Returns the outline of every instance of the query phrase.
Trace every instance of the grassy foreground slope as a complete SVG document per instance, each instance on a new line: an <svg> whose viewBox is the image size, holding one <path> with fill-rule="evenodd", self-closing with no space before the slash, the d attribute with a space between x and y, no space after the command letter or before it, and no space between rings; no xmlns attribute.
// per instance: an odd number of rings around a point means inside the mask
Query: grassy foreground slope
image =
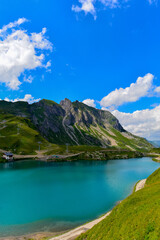
<svg viewBox="0 0 160 240"><path fill-rule="evenodd" d="M105 219L90 230L76 239L79 240L160 240L160 168L151 175L149 177L144 188L134 193L124 200L123 199L122 203L115 207L110 215Z"/></svg>

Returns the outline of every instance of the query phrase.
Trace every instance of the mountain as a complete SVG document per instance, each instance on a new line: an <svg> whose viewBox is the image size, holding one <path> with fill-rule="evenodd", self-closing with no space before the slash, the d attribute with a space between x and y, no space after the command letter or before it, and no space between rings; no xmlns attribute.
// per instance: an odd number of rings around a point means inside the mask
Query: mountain
<svg viewBox="0 0 160 240"><path fill-rule="evenodd" d="M31 138L37 150L39 140L43 144L41 145L54 144L63 145L67 143L71 145L90 145L105 147L112 147L127 148L131 150L144 150L152 147L152 145L144 139L133 135L125 130L114 116L108 111L99 110L88 106L78 101L72 102L68 99L62 100L59 105L53 101L43 99L37 103L29 104L25 102L21 102L11 103L13 102L0 101L0 140L3 139L0 144L0 148L7 148L7 144L13 143L10 149L17 148L18 144L24 145L23 150L25 153L25 146L31 143Z"/></svg>
<svg viewBox="0 0 160 240"><path fill-rule="evenodd" d="M159 148L160 146L160 140L151 140L153 141L149 141L155 148Z"/></svg>

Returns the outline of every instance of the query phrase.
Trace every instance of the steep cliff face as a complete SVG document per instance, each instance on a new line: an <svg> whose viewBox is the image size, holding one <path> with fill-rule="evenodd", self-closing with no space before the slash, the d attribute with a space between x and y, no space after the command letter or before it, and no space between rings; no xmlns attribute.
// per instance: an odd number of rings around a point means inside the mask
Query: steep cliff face
<svg viewBox="0 0 160 240"><path fill-rule="evenodd" d="M107 127L112 127L117 130L122 132L125 131L118 121L110 112L106 111L98 110L94 108L88 106L82 103L77 101L72 103L69 99L65 99L60 102L61 107L63 108L65 112L65 116L63 120L63 125L68 135L71 135L72 140L77 144L87 144L91 145L93 144L105 146L106 145L111 145L109 138L106 134L103 133L103 136L100 136L101 132L100 127L106 129L107 131Z"/></svg>
<svg viewBox="0 0 160 240"><path fill-rule="evenodd" d="M119 122L110 112L106 111L99 110L88 106L78 101L72 102L68 99L65 99L58 104L52 101L46 100L42 100L36 103L30 105L26 103L22 102L14 103L9 103L4 101L0 101L0 115L9 114L28 119L32 122L33 127L40 133L40 135L50 142L57 144L64 144L68 143L74 145L94 145L106 147L109 146L114 146L136 150L134 149L148 148L150 145L145 139L134 136L123 129L123 128Z"/></svg>
<svg viewBox="0 0 160 240"><path fill-rule="evenodd" d="M69 140L65 133L62 123L62 121L65 115L65 111L62 109L60 105L52 101L45 100L41 100L40 102L32 104L30 107L31 120L32 122L44 138L53 143L62 144L66 141ZM67 138L67 139L64 138L67 137Z"/></svg>

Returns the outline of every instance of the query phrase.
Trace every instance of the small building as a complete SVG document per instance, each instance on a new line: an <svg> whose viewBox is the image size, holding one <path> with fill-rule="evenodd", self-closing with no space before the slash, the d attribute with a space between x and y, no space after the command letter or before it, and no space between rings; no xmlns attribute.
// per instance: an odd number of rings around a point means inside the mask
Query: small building
<svg viewBox="0 0 160 240"><path fill-rule="evenodd" d="M13 154L11 152L7 152L3 154L3 158L9 161L13 161L14 157L13 159Z"/></svg>

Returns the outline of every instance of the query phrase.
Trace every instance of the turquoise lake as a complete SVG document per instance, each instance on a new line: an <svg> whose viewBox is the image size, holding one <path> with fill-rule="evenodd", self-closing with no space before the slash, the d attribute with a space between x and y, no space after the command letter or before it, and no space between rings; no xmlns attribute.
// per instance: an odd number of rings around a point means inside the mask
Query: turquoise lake
<svg viewBox="0 0 160 240"><path fill-rule="evenodd" d="M47 163L35 161L24 161L12 163L0 164L0 237L14 235L19 235L43 231L59 231L69 229L96 218L108 211L119 201L127 197L132 191L134 184L139 180L147 177L160 166L160 164L152 161L151 158L140 158L138 159L99 161L81 161L73 162Z"/></svg>

